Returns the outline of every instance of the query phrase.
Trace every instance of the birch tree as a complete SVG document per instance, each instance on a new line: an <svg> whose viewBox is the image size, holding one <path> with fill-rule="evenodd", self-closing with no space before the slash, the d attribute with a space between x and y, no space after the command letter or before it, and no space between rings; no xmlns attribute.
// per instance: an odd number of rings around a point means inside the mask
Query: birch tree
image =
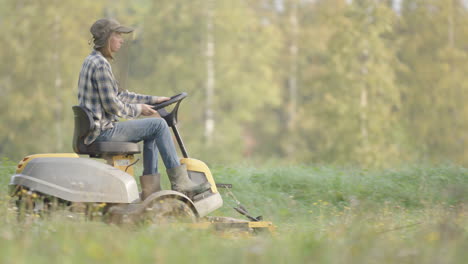
<svg viewBox="0 0 468 264"><path fill-rule="evenodd" d="M467 11L462 1L454 0L446 0L440 1L431 0L427 1L404 1L402 13L404 21L400 28L402 42L400 56L407 70L400 72L400 78L406 89L403 91L405 122L414 150L419 153L419 157L438 161L443 160L451 160L466 164L468 156L466 149L467 136L465 132L468 127L468 109L466 105L468 90L466 73L468 69L466 45L467 37L468 16Z"/></svg>
<svg viewBox="0 0 468 264"><path fill-rule="evenodd" d="M348 161L356 161L364 165L373 165L386 163L399 158L401 144L405 139L399 138L401 131L398 111L400 107L399 90L396 85L395 68L398 64L395 60L396 50L384 36L392 32L395 17L387 5L376 0L354 0L337 25L338 29L329 42L329 59L330 73L327 78L327 92L321 94L324 102L324 115L321 120L330 129L326 130L327 135L323 137L327 142L329 155L334 156L335 160Z"/></svg>

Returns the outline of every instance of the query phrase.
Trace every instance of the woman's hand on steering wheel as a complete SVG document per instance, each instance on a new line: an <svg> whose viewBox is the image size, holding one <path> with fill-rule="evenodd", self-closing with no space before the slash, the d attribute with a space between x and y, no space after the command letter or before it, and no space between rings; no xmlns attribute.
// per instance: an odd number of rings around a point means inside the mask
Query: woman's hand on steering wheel
<svg viewBox="0 0 468 264"><path fill-rule="evenodd" d="M153 110L158 110L166 107L172 104L176 104L175 103L178 105L186 96L187 98L187 93L184 92L173 96L168 99L166 98L168 97L162 97L161 102L153 105ZM178 108L177 105L174 109Z"/></svg>
<svg viewBox="0 0 468 264"><path fill-rule="evenodd" d="M145 104L141 104L141 114L144 116L150 116L158 113L157 112L157 111L153 109L153 106Z"/></svg>
<svg viewBox="0 0 468 264"><path fill-rule="evenodd" d="M153 109L154 106L146 104L142 104L142 109L141 114L144 116L155 116L159 117L159 115L156 110ZM167 101L171 99L170 97L158 97L156 101L157 104Z"/></svg>

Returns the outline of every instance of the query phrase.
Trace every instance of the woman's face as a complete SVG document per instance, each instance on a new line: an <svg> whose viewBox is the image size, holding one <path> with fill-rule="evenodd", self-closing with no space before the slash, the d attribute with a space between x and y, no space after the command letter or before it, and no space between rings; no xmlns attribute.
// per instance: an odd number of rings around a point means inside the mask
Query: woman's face
<svg viewBox="0 0 468 264"><path fill-rule="evenodd" d="M120 49L122 44L123 44L124 40L122 36L122 33L117 32L113 32L111 35L109 40L110 44L110 51L112 52L116 52Z"/></svg>

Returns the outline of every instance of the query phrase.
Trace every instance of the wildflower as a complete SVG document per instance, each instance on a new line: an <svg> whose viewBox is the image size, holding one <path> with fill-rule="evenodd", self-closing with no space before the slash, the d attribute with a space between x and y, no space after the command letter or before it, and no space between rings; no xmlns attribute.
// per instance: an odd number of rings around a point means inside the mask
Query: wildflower
<svg viewBox="0 0 468 264"><path fill-rule="evenodd" d="M436 241L439 240L440 236L439 233L434 231L434 232L429 233L426 237L426 240L430 242Z"/></svg>

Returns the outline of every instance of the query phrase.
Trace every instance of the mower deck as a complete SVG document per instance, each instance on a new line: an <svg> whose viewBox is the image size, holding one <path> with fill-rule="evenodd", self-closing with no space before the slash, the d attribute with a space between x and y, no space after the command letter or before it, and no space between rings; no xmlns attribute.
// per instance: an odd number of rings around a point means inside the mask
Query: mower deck
<svg viewBox="0 0 468 264"><path fill-rule="evenodd" d="M249 221L228 217L217 217L209 216L203 218L197 223L190 224L190 228L191 227L195 229L206 230L213 230L217 232L228 233L238 233L255 234L266 233L275 234L276 228L271 222L267 221Z"/></svg>

